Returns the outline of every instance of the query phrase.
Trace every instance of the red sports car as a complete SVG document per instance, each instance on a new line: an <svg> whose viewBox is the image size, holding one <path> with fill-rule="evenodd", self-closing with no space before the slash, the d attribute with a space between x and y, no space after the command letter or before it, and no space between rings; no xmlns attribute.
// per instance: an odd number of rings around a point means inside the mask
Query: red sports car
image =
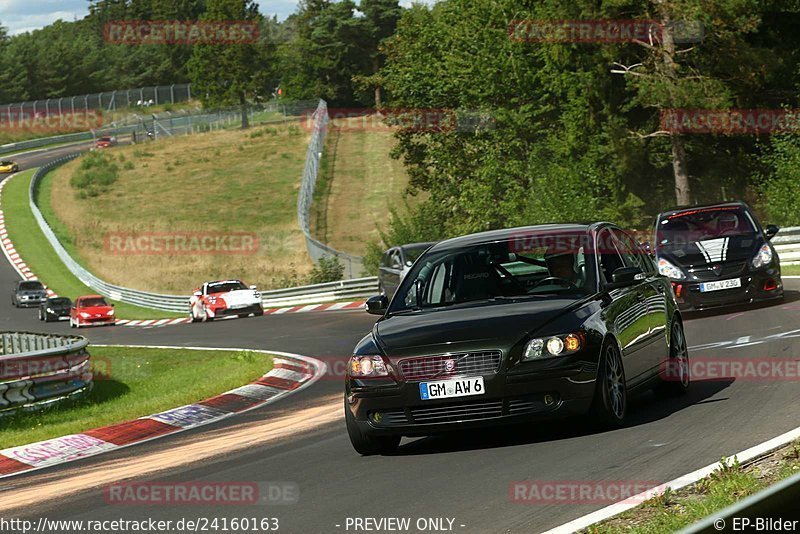
<svg viewBox="0 0 800 534"><path fill-rule="evenodd" d="M69 319L71 327L78 328L85 326L115 325L116 321L114 307L108 303L104 297L99 295L89 295L77 298L70 310L70 314Z"/></svg>
<svg viewBox="0 0 800 534"><path fill-rule="evenodd" d="M107 148L115 146L117 143L116 137L105 137L101 137L96 140L95 148Z"/></svg>

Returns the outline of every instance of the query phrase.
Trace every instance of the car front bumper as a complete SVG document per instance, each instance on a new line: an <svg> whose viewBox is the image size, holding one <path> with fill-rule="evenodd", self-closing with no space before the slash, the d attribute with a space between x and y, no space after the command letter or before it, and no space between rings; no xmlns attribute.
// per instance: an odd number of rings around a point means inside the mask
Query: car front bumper
<svg viewBox="0 0 800 534"><path fill-rule="evenodd" d="M256 304L252 304L245 307L233 308L218 308L214 310L214 317L236 316L242 314L263 314L263 306L259 303Z"/></svg>
<svg viewBox="0 0 800 534"><path fill-rule="evenodd" d="M595 390L597 364L588 362L571 362L555 369L508 373L502 370L497 374L483 375L486 394L438 400L421 400L419 383L427 380L402 382L384 386L361 385L364 381L348 379L346 391L347 407L351 412L356 423L363 432L375 435L423 436L448 431L527 422L583 414L590 408ZM427 382L442 380L438 377Z"/></svg>
<svg viewBox="0 0 800 534"><path fill-rule="evenodd" d="M702 282L688 281L671 281L676 295L676 300L681 311L697 311L711 308L758 302L782 298L784 293L780 272L772 269L754 273L748 273L741 277L742 287L706 292L699 291Z"/></svg>
<svg viewBox="0 0 800 534"><path fill-rule="evenodd" d="M16 296L16 301L18 306L23 307L39 307L46 297L35 297L24 299Z"/></svg>

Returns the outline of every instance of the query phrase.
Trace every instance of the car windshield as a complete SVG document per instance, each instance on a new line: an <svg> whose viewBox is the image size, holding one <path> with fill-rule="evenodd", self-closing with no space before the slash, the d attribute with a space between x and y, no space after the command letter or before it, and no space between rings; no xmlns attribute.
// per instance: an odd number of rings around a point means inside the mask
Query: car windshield
<svg viewBox="0 0 800 534"><path fill-rule="evenodd" d="M81 307L89 307L108 306L107 302L104 298L100 297L92 297L94 298L89 298L81 300Z"/></svg>
<svg viewBox="0 0 800 534"><path fill-rule="evenodd" d="M99 139L99 141L104 142L110 142L111 140L111 138L107 137L103 137Z"/></svg>
<svg viewBox="0 0 800 534"><path fill-rule="evenodd" d="M712 207L680 212L661 219L657 225L656 243L657 247L672 246L678 246L699 241L743 235L751 235L756 232L753 222L745 210L740 207Z"/></svg>
<svg viewBox="0 0 800 534"><path fill-rule="evenodd" d="M226 282L213 283L208 285L207 293L212 294L221 293L238 290L247 289L246 285L240 281L230 281Z"/></svg>
<svg viewBox="0 0 800 534"><path fill-rule="evenodd" d="M20 290L31 291L43 290L44 289L43 285L39 282L33 282L29 281L20 283L19 288Z"/></svg>
<svg viewBox="0 0 800 534"><path fill-rule="evenodd" d="M69 298L60 297L58 298L49 299L49 304L55 306L70 306L71 302Z"/></svg>
<svg viewBox="0 0 800 534"><path fill-rule="evenodd" d="M576 232L555 231L551 233L531 232L496 241L437 251L433 250L424 254L404 280L390 307L390 313L413 309L432 308L469 302L497 299L562 297L567 296L580 297L596 292L595 264L594 255L587 252L590 235L584 231Z"/></svg>
<svg viewBox="0 0 800 534"><path fill-rule="evenodd" d="M10 161L2 161L1 163L0 161L0 165L7 166L7 165L11 165L14 163Z"/></svg>
<svg viewBox="0 0 800 534"><path fill-rule="evenodd" d="M423 244L407 246L403 247L405 258L407 263L413 264L421 254L431 246L431 243L427 243Z"/></svg>

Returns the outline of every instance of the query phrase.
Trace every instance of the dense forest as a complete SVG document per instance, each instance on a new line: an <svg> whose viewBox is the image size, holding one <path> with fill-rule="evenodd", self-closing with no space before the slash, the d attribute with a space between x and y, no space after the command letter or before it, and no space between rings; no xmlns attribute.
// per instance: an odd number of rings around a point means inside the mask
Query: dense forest
<svg viewBox="0 0 800 534"><path fill-rule="evenodd" d="M325 98L331 106L462 110L490 117L491 127L399 131L394 156L404 161L412 179L408 194L419 198L390 216L383 244L436 238L503 226L565 220L611 219L638 228L648 225L653 214L669 205L741 198L753 204L768 223L800 225L800 142L794 132L750 134L732 133L674 135L660 131L661 113L673 109L797 109L800 71L800 0L442 0L434 4L400 8L397 0L304 0L287 20L263 17L251 0L93 0L86 18L11 37L0 33L0 103L191 81L211 104L271 99L279 87L284 100ZM211 46L163 45L131 46L104 42L103 25L115 20L222 20L229 17L256 20L261 28L259 41L226 56ZM688 21L702 28L702 36L690 42L559 42L514 38L509 25L520 20L613 20Z"/></svg>

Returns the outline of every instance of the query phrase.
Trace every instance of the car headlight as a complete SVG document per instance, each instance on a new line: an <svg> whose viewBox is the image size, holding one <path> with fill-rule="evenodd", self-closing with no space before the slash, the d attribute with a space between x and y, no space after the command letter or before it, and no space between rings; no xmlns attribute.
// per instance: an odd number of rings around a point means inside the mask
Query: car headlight
<svg viewBox="0 0 800 534"><path fill-rule="evenodd" d="M661 275L666 276L672 279L680 280L685 278L685 275L682 270L675 266L665 259L658 259L658 270Z"/></svg>
<svg viewBox="0 0 800 534"><path fill-rule="evenodd" d="M81 318L89 318L90 316L90 314L84 312L80 312L80 314L79 314Z"/></svg>
<svg viewBox="0 0 800 534"><path fill-rule="evenodd" d="M378 355L360 356L352 355L348 363L348 376L359 378L368 377L381 377L388 376L389 372L386 363L382 357Z"/></svg>
<svg viewBox="0 0 800 534"><path fill-rule="evenodd" d="M50 308L46 308L46 312L49 313L56 313Z"/></svg>
<svg viewBox="0 0 800 534"><path fill-rule="evenodd" d="M108 316L113 316L115 314L115 310L113 308L111 311L110 309L107 313Z"/></svg>
<svg viewBox="0 0 800 534"><path fill-rule="evenodd" d="M564 335L558 335L541 338L535 338L530 340L526 345L523 355L522 361L528 361L557 356L564 356L576 353L586 344L582 333L577 332Z"/></svg>
<svg viewBox="0 0 800 534"><path fill-rule="evenodd" d="M757 254L753 258L751 262L751 266L756 269L767 265L772 262L773 254L771 247L767 244L764 244L759 250Z"/></svg>

